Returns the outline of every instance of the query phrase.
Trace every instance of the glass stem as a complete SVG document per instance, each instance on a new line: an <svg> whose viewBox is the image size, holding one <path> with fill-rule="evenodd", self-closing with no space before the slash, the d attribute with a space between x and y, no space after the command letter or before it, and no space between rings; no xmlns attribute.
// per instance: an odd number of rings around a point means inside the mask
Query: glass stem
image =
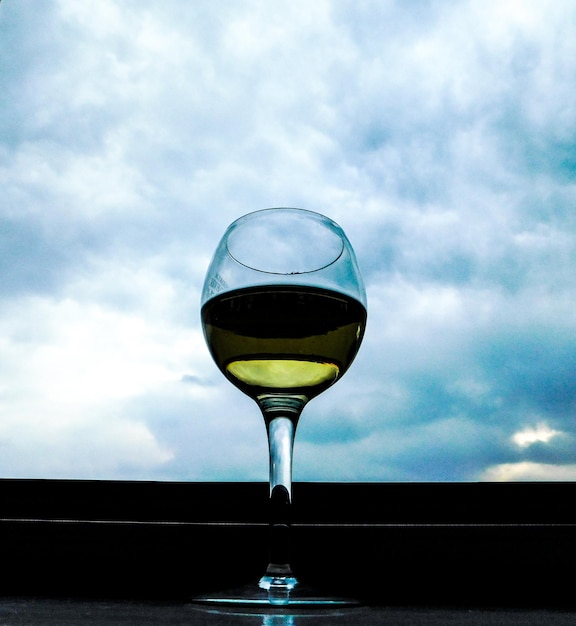
<svg viewBox="0 0 576 626"><path fill-rule="evenodd" d="M270 458L270 498L273 499L275 491L280 491L276 488L283 487L285 491L285 496L289 504L292 500L292 462L295 428L292 420L287 417L275 417L268 423L268 435Z"/></svg>
<svg viewBox="0 0 576 626"><path fill-rule="evenodd" d="M266 572L259 583L262 588L282 594L288 594L296 586L297 581L292 572L290 564L292 484L292 465L294 438L299 415L305 403L300 397L281 400L275 397L261 399L260 403L266 424L269 445L270 475L269 562Z"/></svg>

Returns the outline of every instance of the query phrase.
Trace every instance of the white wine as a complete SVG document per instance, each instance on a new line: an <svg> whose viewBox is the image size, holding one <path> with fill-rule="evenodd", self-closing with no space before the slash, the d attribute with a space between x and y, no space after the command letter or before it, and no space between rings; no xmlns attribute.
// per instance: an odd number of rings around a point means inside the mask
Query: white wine
<svg viewBox="0 0 576 626"><path fill-rule="evenodd" d="M355 357L363 337L366 321L366 309L360 302L339 292L313 287L274 285L241 289L219 295L206 302L202 309L202 319L206 340L215 362L228 379L246 394L255 399L262 395L273 393L303 395L309 400L323 391L343 375Z"/></svg>

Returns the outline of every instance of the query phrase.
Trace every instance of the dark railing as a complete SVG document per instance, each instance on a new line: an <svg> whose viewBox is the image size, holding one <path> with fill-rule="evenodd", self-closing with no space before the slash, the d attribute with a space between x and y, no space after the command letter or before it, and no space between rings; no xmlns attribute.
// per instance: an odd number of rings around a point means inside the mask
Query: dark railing
<svg viewBox="0 0 576 626"><path fill-rule="evenodd" d="M294 483L292 564L300 579L312 585L328 582L332 591L358 596L371 605L573 606L576 602L571 573L576 559L576 483ZM267 563L267 485L263 483L183 483L59 480L0 480L0 588L4 595L21 596L140 598L163 600L184 599L194 593L257 580Z"/></svg>

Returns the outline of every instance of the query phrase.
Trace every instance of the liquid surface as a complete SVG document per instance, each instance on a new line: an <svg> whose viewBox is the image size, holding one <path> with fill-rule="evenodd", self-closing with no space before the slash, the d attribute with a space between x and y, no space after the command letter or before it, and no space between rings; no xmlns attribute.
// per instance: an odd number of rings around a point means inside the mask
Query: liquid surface
<svg viewBox="0 0 576 626"><path fill-rule="evenodd" d="M254 399L265 393L287 393L304 395L309 399L320 393L343 375L355 357L363 336L366 320L366 310L360 302L336 291L287 285L243 289L226 293L209 300L202 309L202 319L206 340L215 362L230 381Z"/></svg>

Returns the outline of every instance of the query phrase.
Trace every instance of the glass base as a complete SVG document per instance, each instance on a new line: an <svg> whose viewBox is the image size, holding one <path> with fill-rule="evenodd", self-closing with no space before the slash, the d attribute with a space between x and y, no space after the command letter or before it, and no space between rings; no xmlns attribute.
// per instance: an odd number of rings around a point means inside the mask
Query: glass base
<svg viewBox="0 0 576 626"><path fill-rule="evenodd" d="M294 608L331 607L335 608L360 606L361 602L353 598L327 595L303 585L294 579L293 587L289 588L285 585L263 584L261 579L260 583L253 583L237 588L214 593L199 594L189 599L194 603L216 606L257 606L263 608Z"/></svg>

